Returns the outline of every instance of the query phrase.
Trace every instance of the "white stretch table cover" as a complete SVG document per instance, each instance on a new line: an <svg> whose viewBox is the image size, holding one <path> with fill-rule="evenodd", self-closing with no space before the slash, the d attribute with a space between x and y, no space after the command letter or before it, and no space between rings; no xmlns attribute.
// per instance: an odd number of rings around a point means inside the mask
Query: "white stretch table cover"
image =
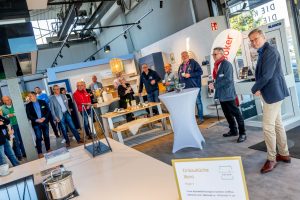
<svg viewBox="0 0 300 200"><path fill-rule="evenodd" d="M202 135L196 122L195 114L195 110L196 100L199 90L198 88L189 88L191 89L186 89L179 93L173 92L167 93L159 96L159 98L165 105L170 113L170 117L174 133L173 153L183 148L189 147L193 147L202 149L202 142L206 142L205 141Z"/></svg>
<svg viewBox="0 0 300 200"><path fill-rule="evenodd" d="M33 161L10 169L14 172L4 177L0 177L0 185L7 183L32 174L35 174L43 170L62 164L64 165L66 169L72 171L75 188L80 195L73 200L161 200L179 200L175 176L172 167L164 163L124 145L111 139L109 139L113 151L93 158L90 155L82 146L74 148L70 150L71 158L67 160L50 165L46 165L46 162L44 158Z"/></svg>

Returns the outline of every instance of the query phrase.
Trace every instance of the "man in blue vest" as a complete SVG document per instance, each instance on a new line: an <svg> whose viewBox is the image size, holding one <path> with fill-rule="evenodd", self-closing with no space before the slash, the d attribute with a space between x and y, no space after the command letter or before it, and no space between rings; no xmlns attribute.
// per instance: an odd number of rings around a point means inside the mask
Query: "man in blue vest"
<svg viewBox="0 0 300 200"><path fill-rule="evenodd" d="M256 81L252 89L253 94L260 97L263 103L263 131L268 154L266 162L262 168L260 173L267 173L273 170L276 166L278 161L289 163L291 162L288 149L286 133L282 123L281 114L281 106L285 97L289 96L288 89L285 80L281 65L281 59L278 50L267 42L264 33L259 29L253 29L248 36L253 48L257 49L258 53L258 59L255 74ZM276 146L278 147L278 153L277 155Z"/></svg>

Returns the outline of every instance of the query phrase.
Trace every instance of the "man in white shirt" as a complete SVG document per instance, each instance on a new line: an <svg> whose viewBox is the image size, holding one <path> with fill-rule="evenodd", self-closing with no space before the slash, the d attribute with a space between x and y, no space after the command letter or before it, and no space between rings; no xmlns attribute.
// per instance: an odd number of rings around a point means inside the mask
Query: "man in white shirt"
<svg viewBox="0 0 300 200"><path fill-rule="evenodd" d="M68 125L70 129L77 141L77 143L83 143L83 142L80 137L79 133L75 127L68 109L68 101L66 96L62 94L60 94L60 89L58 85L54 85L53 88L54 95L50 96L50 101L51 113L53 117L54 120L59 123L60 126L64 137L66 141L66 146L69 147L70 145L70 141L67 132L66 125Z"/></svg>

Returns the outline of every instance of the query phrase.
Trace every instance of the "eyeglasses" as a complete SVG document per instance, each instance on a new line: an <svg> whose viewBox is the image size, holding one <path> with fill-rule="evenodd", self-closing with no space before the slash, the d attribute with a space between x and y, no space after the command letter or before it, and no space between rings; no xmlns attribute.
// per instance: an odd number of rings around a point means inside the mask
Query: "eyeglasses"
<svg viewBox="0 0 300 200"><path fill-rule="evenodd" d="M253 43L257 41L260 37L259 35L258 37L257 37L252 40L250 40L250 43Z"/></svg>
<svg viewBox="0 0 300 200"><path fill-rule="evenodd" d="M210 55L215 56L221 53L215 53Z"/></svg>

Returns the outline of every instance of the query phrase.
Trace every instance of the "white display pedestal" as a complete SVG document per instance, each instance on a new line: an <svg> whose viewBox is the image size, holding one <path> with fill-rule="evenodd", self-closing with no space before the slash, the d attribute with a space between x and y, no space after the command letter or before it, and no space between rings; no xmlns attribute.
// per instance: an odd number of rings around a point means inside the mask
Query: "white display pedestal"
<svg viewBox="0 0 300 200"><path fill-rule="evenodd" d="M167 108L169 112L172 125L174 132L174 141L173 148L172 152L174 153L179 150L188 147L193 147L202 149L202 142L206 142L205 141L196 122L195 114L195 110L196 100L199 90L198 88L189 88L191 89L186 89L179 93L173 92L167 93L159 96L159 99L164 103Z"/></svg>

